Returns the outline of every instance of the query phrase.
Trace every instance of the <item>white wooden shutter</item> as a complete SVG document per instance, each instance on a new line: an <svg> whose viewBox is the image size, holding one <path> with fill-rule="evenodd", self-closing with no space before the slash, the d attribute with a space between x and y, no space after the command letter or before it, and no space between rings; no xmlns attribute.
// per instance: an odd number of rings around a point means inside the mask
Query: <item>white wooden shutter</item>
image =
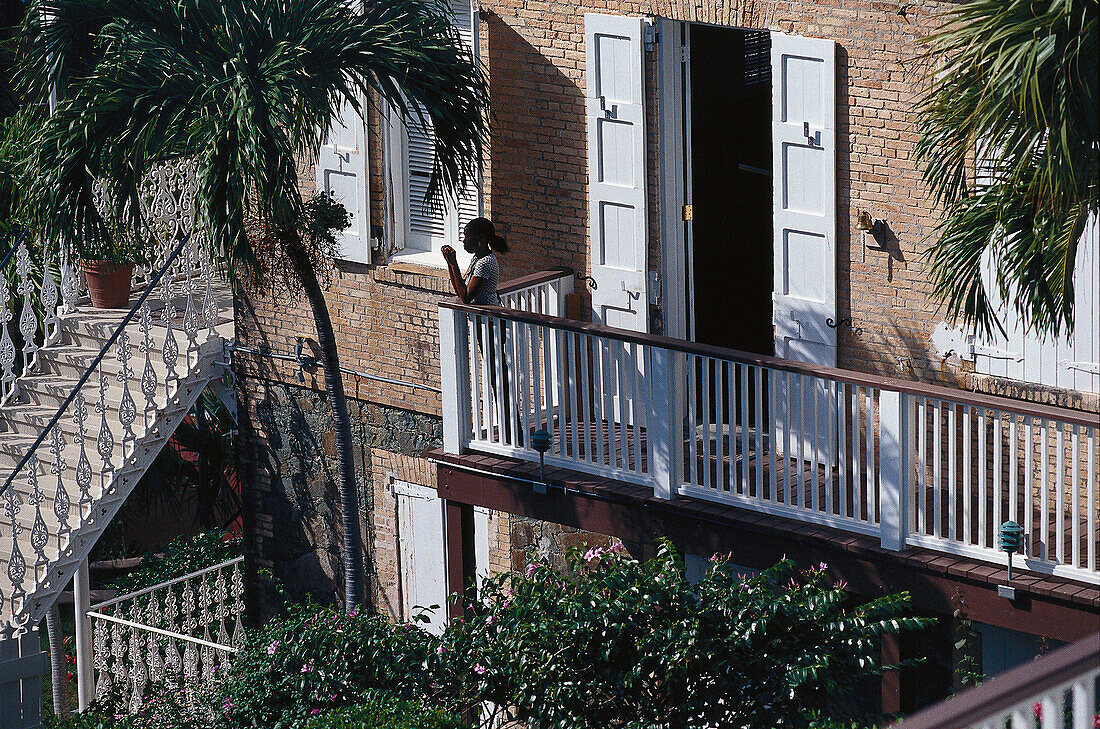
<svg viewBox="0 0 1100 729"><path fill-rule="evenodd" d="M402 166L400 200L404 201L404 207L398 202L397 209L406 211L403 239L397 247L423 251L437 251L445 244L456 245L462 225L480 214L479 186L473 183L455 199L442 204L429 204L426 197L429 178L433 167L435 138L433 130L415 119L399 130L402 146ZM476 60L477 54L476 15L468 1L454 0L449 5L453 23L463 44Z"/></svg>
<svg viewBox="0 0 1100 729"><path fill-rule="evenodd" d="M776 356L830 366L836 366L836 317L835 81L835 43L828 40L804 38L772 33L771 47L773 95L773 200L774 266L773 311Z"/></svg>
<svg viewBox="0 0 1100 729"><path fill-rule="evenodd" d="M835 188L835 43L826 40L771 34L773 185L773 316L776 357L836 367L836 211ZM836 434L837 400L822 380L795 376L777 379L775 387L777 432L783 436L777 446L781 452L792 453L820 462L839 451L827 441Z"/></svg>
<svg viewBox="0 0 1100 729"><path fill-rule="evenodd" d="M593 321L606 325L643 332L648 330L648 300L646 290L647 248L645 114L643 66L645 18L586 13L585 19L590 251L591 273L596 282L592 294Z"/></svg>
<svg viewBox="0 0 1100 729"><path fill-rule="evenodd" d="M403 618L410 619L421 612L420 608L439 606L427 614L431 623L421 625L437 636L443 632L447 616L443 505L435 490L424 486L398 481L393 484L398 507L398 526Z"/></svg>
<svg viewBox="0 0 1100 729"><path fill-rule="evenodd" d="M1005 334L975 338L973 352L976 372L997 377L1085 392L1100 393L1100 272L1100 227L1095 217L1087 224L1079 245L1074 269L1075 309L1075 330L1072 336L1048 337L1029 331L1013 307L998 295L995 271L996 263L988 251L982 261L982 279L992 303L1005 329Z"/></svg>
<svg viewBox="0 0 1100 729"><path fill-rule="evenodd" d="M338 255L340 259L369 264L371 257L367 149L364 121L360 114L349 104L344 103L338 118L320 148L316 166L317 188L332 195L346 207L351 217L350 226L338 236Z"/></svg>

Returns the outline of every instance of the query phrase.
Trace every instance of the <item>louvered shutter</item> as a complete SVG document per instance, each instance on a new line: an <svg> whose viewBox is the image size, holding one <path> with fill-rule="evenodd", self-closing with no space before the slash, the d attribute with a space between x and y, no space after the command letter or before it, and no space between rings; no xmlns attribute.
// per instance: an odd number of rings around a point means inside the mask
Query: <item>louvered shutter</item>
<svg viewBox="0 0 1100 729"><path fill-rule="evenodd" d="M455 199L443 205L429 203L426 198L428 183L433 166L435 141L433 130L418 120L407 123L402 131L404 164L402 190L407 216L404 232L404 247L410 251L437 251L444 244L456 245L461 227L467 222L480 214L480 198L478 185L472 185ZM468 3L457 1L450 4L453 23L464 46L476 59L476 17Z"/></svg>

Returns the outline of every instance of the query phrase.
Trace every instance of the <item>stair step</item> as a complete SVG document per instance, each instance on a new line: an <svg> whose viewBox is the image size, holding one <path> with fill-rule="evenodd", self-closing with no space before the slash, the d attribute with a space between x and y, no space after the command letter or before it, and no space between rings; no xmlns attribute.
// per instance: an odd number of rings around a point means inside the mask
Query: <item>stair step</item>
<svg viewBox="0 0 1100 729"><path fill-rule="evenodd" d="M82 307L61 319L61 342L40 350L38 370L21 379L18 400L0 409L0 487L4 484L102 349L130 309L100 310ZM138 345L145 339L138 317L125 328L132 347L130 393L139 412L132 426L139 455L135 465L117 474L120 492L103 497L97 444L101 415L93 409L99 398L100 373L108 377L105 399L108 408L107 420L115 445L112 460L116 468L123 466L124 454L118 411L124 389L116 377L122 366L116 357L118 348L112 346L82 389L89 410L83 444L93 472L89 490L94 514L103 509L112 516L120 500L150 464L154 449L162 447L164 432L145 432L145 399L139 382L147 360ZM43 499L37 509L26 501L31 489L26 466L9 487L22 503L16 519L21 531L17 539L18 548L28 564L21 588L29 592L20 611L32 611L35 619L63 586L56 583L68 580L83 554L61 557L58 535L60 525L53 511L58 476L49 472L54 458L48 440L39 445L36 474ZM150 360L157 378L157 421L177 423L197 395L195 386L200 380L189 372L187 350L190 342L182 327L186 298L176 295L173 305L178 312L171 323L178 351L174 370L181 386L189 389L177 395L183 402L171 410L166 409L168 370L161 357L167 328L156 320L151 328L152 354ZM67 441L61 452L64 470L61 477L69 503L68 525L76 528L81 522L76 470L80 449L71 412L65 412L57 422ZM227 285L217 282L214 289L219 317L215 341L209 341L211 330L202 327L194 340L204 357L216 356L219 341L233 337L232 296ZM12 526L2 508L6 500L0 495L0 629L15 617L7 571L12 549ZM39 508L49 536L45 550L51 577L48 585L35 586L35 553L30 544L30 532ZM103 525L85 523L73 536L93 537ZM155 297L149 301L155 317L164 304ZM136 301L141 291L135 290L130 302ZM195 304L202 307L201 293Z"/></svg>

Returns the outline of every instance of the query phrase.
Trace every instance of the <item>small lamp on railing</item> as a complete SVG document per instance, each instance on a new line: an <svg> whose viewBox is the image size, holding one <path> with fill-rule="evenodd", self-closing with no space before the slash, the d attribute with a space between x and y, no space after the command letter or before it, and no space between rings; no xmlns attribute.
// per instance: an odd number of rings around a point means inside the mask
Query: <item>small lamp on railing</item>
<svg viewBox="0 0 1100 729"><path fill-rule="evenodd" d="M549 432L544 428L540 428L533 433L531 437L531 447L539 453L540 459L540 476L541 488L538 486L534 487L537 493L546 493L546 486L544 473L545 457L545 453L549 450L551 443L551 438Z"/></svg>
<svg viewBox="0 0 1100 729"><path fill-rule="evenodd" d="M1014 552L1023 552L1023 528L1017 523L1013 521L1006 521L1000 526L998 544L1000 550L1008 553L1008 580L1011 581L1012 577L1012 556Z"/></svg>

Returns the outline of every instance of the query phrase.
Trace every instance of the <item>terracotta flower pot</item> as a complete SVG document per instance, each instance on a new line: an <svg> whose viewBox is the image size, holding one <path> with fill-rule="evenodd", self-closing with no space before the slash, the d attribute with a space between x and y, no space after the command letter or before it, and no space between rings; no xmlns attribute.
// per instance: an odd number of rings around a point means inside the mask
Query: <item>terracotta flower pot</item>
<svg viewBox="0 0 1100 729"><path fill-rule="evenodd" d="M92 261L84 260L81 264L93 308L125 308L129 302L134 264L119 264L107 261Z"/></svg>

